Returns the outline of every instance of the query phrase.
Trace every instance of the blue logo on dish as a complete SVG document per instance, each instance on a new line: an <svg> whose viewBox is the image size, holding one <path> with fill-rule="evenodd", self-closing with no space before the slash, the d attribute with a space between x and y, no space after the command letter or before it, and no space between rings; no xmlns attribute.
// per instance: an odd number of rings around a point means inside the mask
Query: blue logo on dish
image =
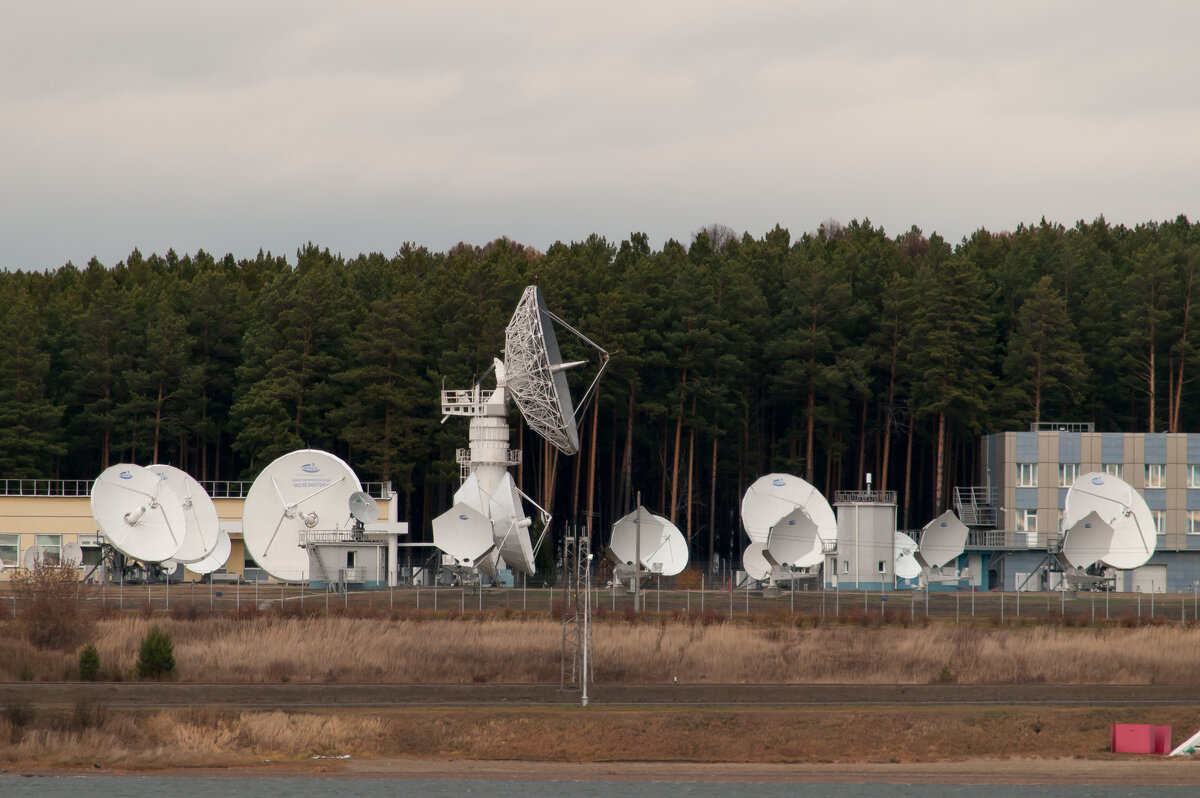
<svg viewBox="0 0 1200 798"><path fill-rule="evenodd" d="M940 525L940 527L944 528L948 526L947 522L941 522Z"/></svg>
<svg viewBox="0 0 1200 798"><path fill-rule="evenodd" d="M785 486L786 484L785 480L781 478L777 478L771 482L774 486L781 487Z"/></svg>
<svg viewBox="0 0 1200 798"><path fill-rule="evenodd" d="M796 522L794 519L789 521L789 526L793 526L797 523Z"/></svg>
<svg viewBox="0 0 1200 798"><path fill-rule="evenodd" d="M301 470L307 473L318 473L320 469L318 466L312 463L308 463L301 466Z"/></svg>
<svg viewBox="0 0 1200 798"><path fill-rule="evenodd" d="M132 479L132 473L128 471L123 471L119 473L119 477L122 479L128 480Z"/></svg>
<svg viewBox="0 0 1200 798"><path fill-rule="evenodd" d="M1093 485L1100 485L1104 484L1104 480L1101 476L1097 475L1098 476L1093 477L1091 481Z"/></svg>
<svg viewBox="0 0 1200 798"><path fill-rule="evenodd" d="M469 517L464 514L460 514L459 519L465 521L470 519L467 518Z"/></svg>

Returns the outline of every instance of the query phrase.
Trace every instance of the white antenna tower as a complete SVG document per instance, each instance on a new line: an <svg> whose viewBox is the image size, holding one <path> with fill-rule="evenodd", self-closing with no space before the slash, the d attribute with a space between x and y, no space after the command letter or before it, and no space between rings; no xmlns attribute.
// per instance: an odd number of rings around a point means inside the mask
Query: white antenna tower
<svg viewBox="0 0 1200 798"><path fill-rule="evenodd" d="M577 415L588 402L609 359L606 351L548 311L539 287L528 286L505 330L504 360L496 359L486 374L495 374L496 388L488 392L480 382L468 390L442 390L443 423L451 416L470 417L469 448L457 452L464 480L454 497L454 506L433 521L434 545L452 558L457 567L479 568L492 573L505 565L529 576L536 572L534 557L548 529L551 516L518 488L507 469L521 463L521 451L510 448L507 403L510 394L529 427L567 456L579 452ZM554 320L597 351L600 365L577 409L572 401L565 372L588 361L563 363L553 327ZM535 545L530 540L531 519L525 515L522 497L539 509L543 531ZM486 546L489 525L492 545Z"/></svg>

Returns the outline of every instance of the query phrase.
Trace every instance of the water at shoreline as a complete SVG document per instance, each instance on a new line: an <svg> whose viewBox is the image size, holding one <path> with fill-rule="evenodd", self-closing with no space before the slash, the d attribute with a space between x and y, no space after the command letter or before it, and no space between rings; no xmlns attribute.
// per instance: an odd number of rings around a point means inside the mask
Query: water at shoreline
<svg viewBox="0 0 1200 798"><path fill-rule="evenodd" d="M1195 795L1195 786L1144 787L1125 785L1001 785L953 784L673 782L427 780L423 779L230 777L82 776L5 776L0 776L0 794L6 798L74 798L82 792L90 798L139 798L169 794L173 798L254 797L285 794L289 798L323 798L334 793L341 798L392 798L397 795L452 796L475 794L496 798L527 798L532 794L552 794L563 798L622 797L675 798L727 798L734 789L740 798L773 798L778 795L805 798L876 798L885 791L890 798L954 798L977 795L985 788L990 798L1120 798L1143 795L1159 798L1183 798Z"/></svg>

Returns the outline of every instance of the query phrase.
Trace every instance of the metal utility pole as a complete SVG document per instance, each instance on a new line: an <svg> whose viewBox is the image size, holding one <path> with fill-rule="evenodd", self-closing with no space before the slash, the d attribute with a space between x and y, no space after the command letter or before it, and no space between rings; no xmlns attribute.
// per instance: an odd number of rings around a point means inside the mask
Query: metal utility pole
<svg viewBox="0 0 1200 798"><path fill-rule="evenodd" d="M633 593L634 599L633 603L635 612L641 611L641 607L639 603L640 593L640 553L642 509L640 490L637 493L637 517L635 521L636 530L635 539L635 549L633 566L634 570L633 581L634 589Z"/></svg>

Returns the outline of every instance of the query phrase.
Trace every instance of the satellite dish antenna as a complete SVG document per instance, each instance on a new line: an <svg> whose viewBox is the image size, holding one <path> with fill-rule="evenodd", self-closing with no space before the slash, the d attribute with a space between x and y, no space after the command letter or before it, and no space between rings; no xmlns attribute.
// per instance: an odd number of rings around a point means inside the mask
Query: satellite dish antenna
<svg viewBox="0 0 1200 798"><path fill-rule="evenodd" d="M185 520L185 532L182 544L171 558L184 563L197 562L211 553L216 546L219 532L219 519L214 503L200 483L184 471L169 465L156 464L146 467L149 471L161 478L180 500Z"/></svg>
<svg viewBox="0 0 1200 798"><path fill-rule="evenodd" d="M771 530L784 520L799 509L816 528L816 537L822 544L837 541L837 517L826 499L816 488L802 479L791 475L775 473L761 477L748 488L742 500L741 515L748 536L752 542L761 543L774 550L770 557L777 562L784 562L801 567L806 566L789 558L797 554L804 541L795 539L782 532L777 535L777 543L773 548L770 543ZM822 561L820 556L807 565L813 565Z"/></svg>
<svg viewBox="0 0 1200 798"><path fill-rule="evenodd" d="M688 561L688 548L681 532L669 519L639 507L617 521L613 526L608 551L609 557L619 565L632 565L636 559L639 569L666 576L678 575L686 568Z"/></svg>
<svg viewBox="0 0 1200 798"><path fill-rule="evenodd" d="M772 569L771 563L765 558L765 544L761 543L751 542L744 551L743 558L743 569L752 580L761 581L768 579L771 575Z"/></svg>
<svg viewBox="0 0 1200 798"><path fill-rule="evenodd" d="M379 518L379 510L377 502L367 493L363 491L358 491L350 495L349 502L350 515L357 521L363 524L373 523Z"/></svg>
<svg viewBox="0 0 1200 798"><path fill-rule="evenodd" d="M42 562L46 551L45 547L39 546L31 546L25 549L22 558L22 563L25 569L31 571L37 567L38 563Z"/></svg>
<svg viewBox="0 0 1200 798"><path fill-rule="evenodd" d="M796 507L770 527L764 553L766 560L776 566L801 568L820 564L823 559L823 548L817 525L810 517L805 507Z"/></svg>
<svg viewBox="0 0 1200 798"><path fill-rule="evenodd" d="M1069 556L1066 550L1072 530L1092 512L1113 530L1107 551L1097 561L1117 569L1126 570L1137 568L1146 563L1154 553L1157 543L1157 533L1153 518L1144 498L1120 478L1099 472L1090 472L1078 477L1067 492L1061 528L1065 530L1064 543L1064 556ZM1078 546L1071 544L1071 549L1087 556L1097 543L1093 539ZM1096 535L1094 530L1081 535L1086 538ZM1075 567L1081 563L1070 562Z"/></svg>
<svg viewBox="0 0 1200 798"><path fill-rule="evenodd" d="M894 534L894 573L896 577L910 580L919 577L922 572L922 568L915 555L918 550L917 542L905 533L897 531Z"/></svg>
<svg viewBox="0 0 1200 798"><path fill-rule="evenodd" d="M920 538L920 544L916 556L919 563L929 569L939 569L958 558L964 550L969 530L950 509L924 526Z"/></svg>
<svg viewBox="0 0 1200 798"><path fill-rule="evenodd" d="M552 321L556 320L573 330L549 311L539 287L535 285L526 288L505 332L505 355L506 385L526 422L535 432L565 454L572 455L580 450L575 412L565 371L583 365L585 361L563 363ZM597 346L605 362L608 354ZM593 380L588 395L597 382Z"/></svg>
<svg viewBox="0 0 1200 798"><path fill-rule="evenodd" d="M536 570L534 549L529 531L533 522L524 512L520 494L510 473L504 472L499 485L489 498L488 505L489 515L493 524L493 536L497 552L506 564L523 573L533 574Z"/></svg>
<svg viewBox="0 0 1200 798"><path fill-rule="evenodd" d="M350 529L349 503L351 495L362 490L361 483L350 467L335 455L320 450L306 449L285 454L268 465L255 480L246 496L243 511L243 537L246 548L258 565L270 575L283 581L307 581L309 577L308 552L301 547L302 534L313 530L338 531Z"/></svg>
<svg viewBox="0 0 1200 798"><path fill-rule="evenodd" d="M75 541L70 541L63 544L61 551L61 566L76 569L81 567L83 563L83 550L79 543Z"/></svg>
<svg viewBox="0 0 1200 798"><path fill-rule="evenodd" d="M108 543L127 557L147 563L161 562L172 557L182 545L187 530L182 502L166 482L149 470L133 464L117 464L103 471L92 486L91 503L93 516Z"/></svg>
<svg viewBox="0 0 1200 798"><path fill-rule="evenodd" d="M448 511L435 518L432 523L435 546L453 558L456 564L465 567L478 567L495 546L491 521L480 511L468 504L459 501Z"/></svg>
<svg viewBox="0 0 1200 798"><path fill-rule="evenodd" d="M495 373L496 389L488 393L479 382L469 390L442 391L443 421L453 415L470 417L470 448L459 455L459 462L470 473L455 497L455 504L467 504L490 521L496 551L485 567L496 569L502 560L514 569L532 576L535 572L534 556L540 544L531 542L529 530L533 523L523 510L522 495L507 473L507 468L520 462L519 452L510 451L506 401L511 396L529 427L564 454L572 455L579 451L577 415L588 402L608 361L608 353L548 311L538 286L527 286L505 331L504 360L495 359L489 373ZM598 351L600 364L596 374L578 406L573 402L565 372L586 362L563 363L552 323L556 321ZM451 533L457 513L452 509L444 514L447 545L462 545L457 533ZM541 510L543 537L549 524L549 514ZM459 561L464 559L453 552L441 549Z"/></svg>
<svg viewBox="0 0 1200 798"><path fill-rule="evenodd" d="M197 574L202 575L214 572L225 566L231 551L231 540L229 534L223 529L218 529L217 542L212 552L204 558L196 562L185 564L186 569Z"/></svg>
<svg viewBox="0 0 1200 798"><path fill-rule="evenodd" d="M1107 556L1111 548L1114 531L1112 527L1102 519L1097 512L1092 511L1066 530L1063 540L1062 551L1068 562L1078 569L1086 569Z"/></svg>
<svg viewBox="0 0 1200 798"><path fill-rule="evenodd" d="M160 565L163 575L169 578L176 576L180 573L181 563L174 558L163 561Z"/></svg>

